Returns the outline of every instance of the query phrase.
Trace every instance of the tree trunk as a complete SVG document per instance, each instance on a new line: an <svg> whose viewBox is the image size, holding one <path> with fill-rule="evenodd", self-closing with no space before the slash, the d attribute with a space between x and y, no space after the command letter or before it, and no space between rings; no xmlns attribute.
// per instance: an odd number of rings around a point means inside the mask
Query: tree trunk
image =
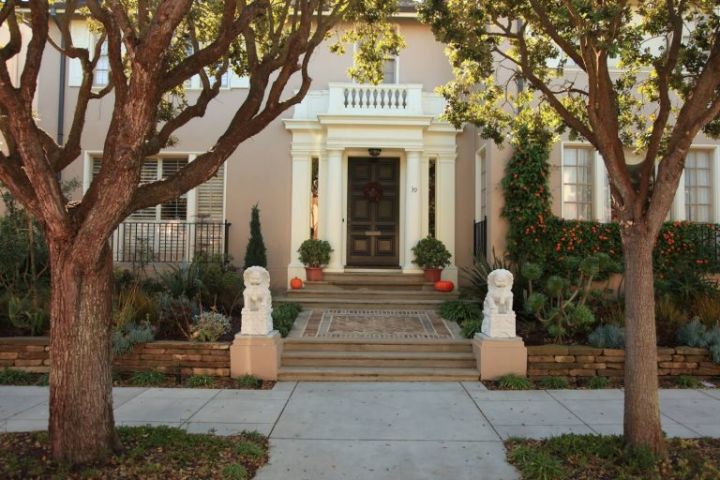
<svg viewBox="0 0 720 480"><path fill-rule="evenodd" d="M101 460L119 446L114 427L112 400L111 351L112 277L112 259L109 247L104 247L99 259L92 267L83 267L73 254L73 249L83 248L70 243L49 241L52 280L51 325L50 421L49 428L52 455L55 460L61 460L76 464Z"/></svg>
<svg viewBox="0 0 720 480"><path fill-rule="evenodd" d="M649 449L656 454L664 454L665 445L661 427L658 394L657 347L656 339L653 265L652 252L655 239L643 229L636 227L623 232L623 241L625 264L625 331L626 335L624 433L627 444L632 447Z"/></svg>

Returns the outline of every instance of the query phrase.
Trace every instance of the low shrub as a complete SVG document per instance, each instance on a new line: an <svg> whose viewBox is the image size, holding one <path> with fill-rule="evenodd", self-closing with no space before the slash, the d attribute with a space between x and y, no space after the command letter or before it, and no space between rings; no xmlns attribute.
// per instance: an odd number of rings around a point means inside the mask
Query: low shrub
<svg viewBox="0 0 720 480"><path fill-rule="evenodd" d="M230 331L231 326L229 317L226 316L216 311L207 311L195 316L194 315L189 338L196 341L205 342L215 342L223 335Z"/></svg>
<svg viewBox="0 0 720 480"><path fill-rule="evenodd" d="M43 335L49 330L50 324L50 316L47 309L34 305L30 297L26 297L10 296L7 301L7 316L12 326L20 332L34 336Z"/></svg>
<svg viewBox="0 0 720 480"><path fill-rule="evenodd" d="M481 332L482 324L482 319L470 319L465 321L464 321L461 327L461 335L465 338L473 338L476 333Z"/></svg>
<svg viewBox="0 0 720 480"><path fill-rule="evenodd" d="M542 388L547 389L564 389L568 388L568 381L563 377L552 376L548 377L545 377L539 380L538 383Z"/></svg>
<svg viewBox="0 0 720 480"><path fill-rule="evenodd" d="M693 389L702 387L702 383L694 377L687 375L680 375L676 377L675 376L674 381L675 385L681 388L688 388Z"/></svg>
<svg viewBox="0 0 720 480"><path fill-rule="evenodd" d="M481 319L483 315L482 309L478 303L469 301L457 300L450 300L442 303L439 308L439 312L442 318L455 322L461 325L468 320L474 320Z"/></svg>
<svg viewBox="0 0 720 480"><path fill-rule="evenodd" d="M295 303L286 303L278 305L274 308L272 313L273 325L274 328L279 331L282 337L287 337L292 329L292 328L297 317L302 310L301 306Z"/></svg>
<svg viewBox="0 0 720 480"><path fill-rule="evenodd" d="M150 342L154 340L154 335L149 323L136 324L132 322L121 327L116 327L113 331L111 337L112 351L115 356L120 356L131 351L136 345Z"/></svg>
<svg viewBox="0 0 720 480"><path fill-rule="evenodd" d="M608 378L603 376L596 376L590 377L587 381L586 386L590 389L600 389L607 388L610 382Z"/></svg>
<svg viewBox="0 0 720 480"><path fill-rule="evenodd" d="M192 388L210 388L214 387L215 383L214 377L206 375L191 375L184 382L185 386Z"/></svg>
<svg viewBox="0 0 720 480"><path fill-rule="evenodd" d="M161 338L168 338L187 337L191 329L191 322L194 314L198 313L197 308L189 298L185 296L175 297L165 292L160 292L155 297L158 309L157 335Z"/></svg>
<svg viewBox="0 0 720 480"><path fill-rule="evenodd" d="M706 328L696 317L693 320L679 328L677 334L677 340L679 344L697 348L707 348L712 358L715 363L720 363L720 324L716 324L713 328Z"/></svg>
<svg viewBox="0 0 720 480"><path fill-rule="evenodd" d="M128 381L131 385L136 386L148 387L157 386L163 385L166 381L166 376L162 373L154 371L144 371L142 372L136 372L132 374Z"/></svg>
<svg viewBox="0 0 720 480"><path fill-rule="evenodd" d="M238 388L245 389L257 389L261 387L262 381L256 377L252 375L244 375L235 379L235 383Z"/></svg>
<svg viewBox="0 0 720 480"><path fill-rule="evenodd" d="M508 374L503 376L498 379L498 385L501 389L508 390L529 390L533 389L533 383L529 379L512 374Z"/></svg>
<svg viewBox="0 0 720 480"><path fill-rule="evenodd" d="M589 334L588 339L588 343L595 348L605 348L620 349L624 348L625 342L625 338L624 329L612 324L598 326L594 331Z"/></svg>
<svg viewBox="0 0 720 480"><path fill-rule="evenodd" d="M6 368L0 372L0 385L31 385L35 382L32 374L21 370Z"/></svg>
<svg viewBox="0 0 720 480"><path fill-rule="evenodd" d="M671 296L664 295L656 300L655 307L655 314L657 334L657 340L659 345L672 345L679 328L688 322L688 317L677 305Z"/></svg>

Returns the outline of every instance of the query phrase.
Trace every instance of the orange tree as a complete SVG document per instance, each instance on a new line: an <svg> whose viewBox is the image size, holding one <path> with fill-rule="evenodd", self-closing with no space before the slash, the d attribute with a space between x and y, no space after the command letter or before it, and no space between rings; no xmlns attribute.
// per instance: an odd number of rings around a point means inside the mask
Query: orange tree
<svg viewBox="0 0 720 480"><path fill-rule="evenodd" d="M633 447L646 447L659 454L665 450L659 416L653 283L653 246L673 201L690 146L700 131L713 137L720 134L720 17L716 0L650 0L639 2L624 0L424 0L422 16L431 25L438 39L447 43L457 78L443 89L450 106L447 116L457 124L467 121L477 124L485 135L501 143L508 130L523 122L546 128L556 126L557 133L568 129L571 136L584 138L601 153L609 175L614 214L620 229L626 279L626 340L624 432L626 441ZM643 157L641 163L631 168L627 162L630 151Z"/></svg>
<svg viewBox="0 0 720 480"><path fill-rule="evenodd" d="M394 1L370 0L70 0L63 3L45 0L6 0L0 8L0 26L9 38L0 48L0 129L4 142L0 157L0 182L41 223L49 249L51 272L51 355L49 431L53 458L74 463L100 460L119 445L114 428L111 388L111 330L112 258L107 239L119 223L131 212L171 200L212 177L233 151L306 95L312 81L308 67L313 54L337 24L349 25L341 39L358 41L356 74L376 81L382 68L377 61L398 48L400 40L386 20L394 8ZM168 178L139 186L143 160L171 144L176 130L203 117L211 101L219 94L222 77L230 69L249 78L249 89L243 101L233 107L231 118L206 152ZM42 128L32 110L39 74L51 48L81 64L83 74L65 144L58 144ZM111 121L105 137L100 170L79 202L66 203L58 180L63 169L78 158L88 105L105 95L112 99ZM87 49L74 45L69 21L79 15L86 17L98 40ZM93 78L105 42L111 77L106 88L93 90ZM183 95L183 83L197 74L203 88L192 103ZM13 83L6 63L23 55L20 81ZM298 90L288 87L291 78L299 78Z"/></svg>

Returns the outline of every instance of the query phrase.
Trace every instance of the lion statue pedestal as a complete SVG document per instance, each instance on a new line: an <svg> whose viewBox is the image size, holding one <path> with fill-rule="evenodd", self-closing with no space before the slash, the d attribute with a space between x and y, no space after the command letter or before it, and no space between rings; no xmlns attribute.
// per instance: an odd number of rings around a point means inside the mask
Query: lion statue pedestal
<svg viewBox="0 0 720 480"><path fill-rule="evenodd" d="M488 290L483 307L483 314L484 316L481 328L481 332L488 337L493 338L516 338L516 316L513 310L513 295L512 290L513 276L510 271L503 269L499 269L491 272L487 277Z"/></svg>
<svg viewBox="0 0 720 480"><path fill-rule="evenodd" d="M244 306L242 310L242 314L241 335L267 335L273 331L272 310L272 297L269 289L270 281L270 277L267 270L258 266L254 266L246 269L243 275L245 287L243 295L244 299Z"/></svg>

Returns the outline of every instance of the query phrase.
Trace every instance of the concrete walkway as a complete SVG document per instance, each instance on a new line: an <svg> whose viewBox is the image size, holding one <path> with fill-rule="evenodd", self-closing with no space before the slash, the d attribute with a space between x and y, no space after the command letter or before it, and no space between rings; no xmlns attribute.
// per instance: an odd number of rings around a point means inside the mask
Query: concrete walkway
<svg viewBox="0 0 720 480"><path fill-rule="evenodd" d="M619 390L488 391L479 383L279 383L270 391L195 389L118 388L114 389L116 422L120 425L158 424L178 426L192 432L214 431L220 435L254 429L271 437L271 462L258 473L258 480L303 479L481 479L496 480L517 478L517 473L506 463L501 440L511 436L538 438L569 432L615 434L622 431L623 392ZM663 428L668 435L681 437L720 436L720 389L702 390L664 390L660 392ZM0 432L47 429L47 387L0 387Z"/></svg>

